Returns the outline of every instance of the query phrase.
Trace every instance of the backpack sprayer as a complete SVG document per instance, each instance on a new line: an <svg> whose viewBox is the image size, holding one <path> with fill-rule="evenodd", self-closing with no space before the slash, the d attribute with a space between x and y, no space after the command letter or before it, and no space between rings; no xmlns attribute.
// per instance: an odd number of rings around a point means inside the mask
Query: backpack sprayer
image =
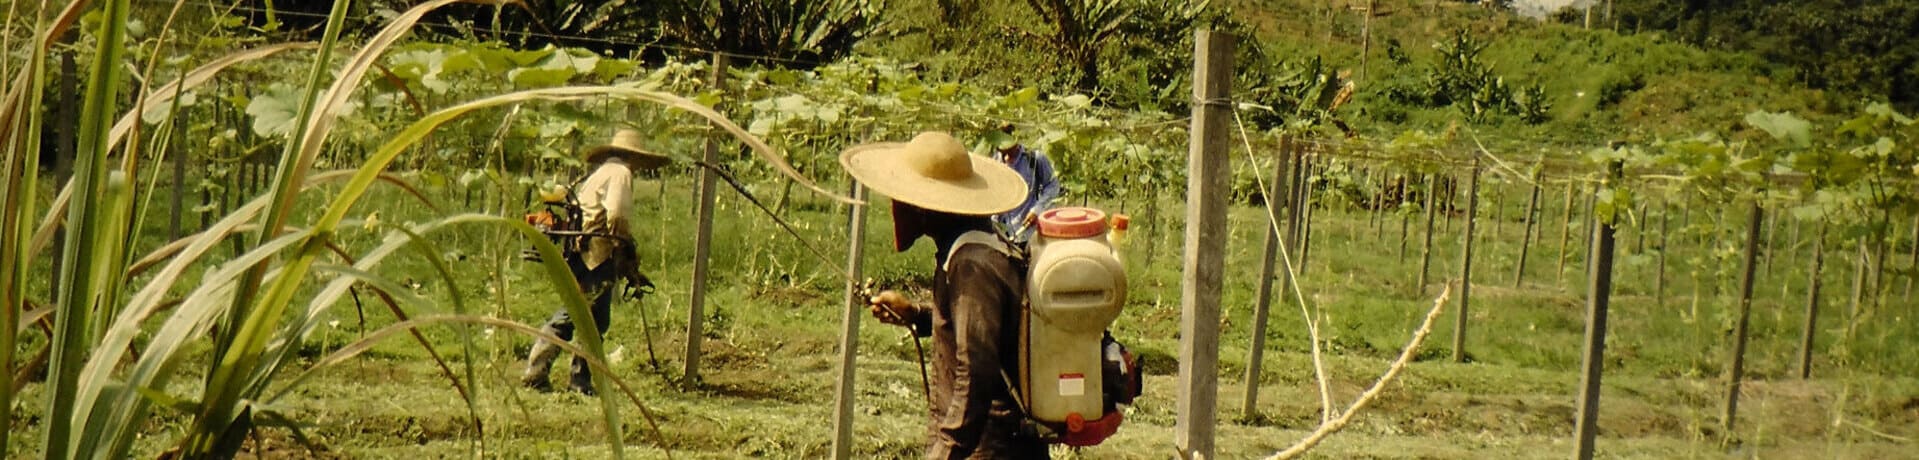
<svg viewBox="0 0 1919 460"><path fill-rule="evenodd" d="M524 220L560 248L565 259L574 260L580 257L590 238L610 238L620 241L627 252L633 250L633 241L623 236L583 231L584 220L582 208L576 203L570 191L563 186L556 186L551 190L540 195L542 209L525 215ZM653 291L654 284L637 268L637 254L629 253L625 258L617 257L616 276L627 281L625 297L636 301ZM542 262L542 256L535 247L523 248L520 255L522 260L533 262Z"/></svg>
<svg viewBox="0 0 1919 460"><path fill-rule="evenodd" d="M574 257L578 249L567 240L569 236L580 235L583 218L581 207L574 203L570 191L563 186L555 186L553 190L539 194L542 209L525 215L524 221L542 233L568 257ZM542 262L542 256L536 248L528 247L521 251L520 256L522 260L533 262Z"/></svg>
<svg viewBox="0 0 1919 460"><path fill-rule="evenodd" d="M1097 445L1117 431L1124 418L1119 405L1130 404L1140 392L1141 380L1136 359L1106 332L1124 306L1127 288L1126 270L1116 251L1131 220L1123 215L1114 215L1110 227L1105 213L1093 208L1067 207L1048 210L1038 215L1038 236L1029 246L1026 302L1020 325L1020 381L1012 382L1014 394L1029 419L1028 430L1042 441L1077 446Z"/></svg>

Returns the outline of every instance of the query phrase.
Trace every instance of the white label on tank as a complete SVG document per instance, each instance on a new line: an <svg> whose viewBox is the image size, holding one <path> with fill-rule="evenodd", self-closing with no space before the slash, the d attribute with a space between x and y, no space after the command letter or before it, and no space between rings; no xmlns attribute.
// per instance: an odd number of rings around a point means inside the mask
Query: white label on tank
<svg viewBox="0 0 1919 460"><path fill-rule="evenodd" d="M1082 373L1064 373L1059 375L1059 394L1062 396L1080 396L1085 394L1085 379Z"/></svg>

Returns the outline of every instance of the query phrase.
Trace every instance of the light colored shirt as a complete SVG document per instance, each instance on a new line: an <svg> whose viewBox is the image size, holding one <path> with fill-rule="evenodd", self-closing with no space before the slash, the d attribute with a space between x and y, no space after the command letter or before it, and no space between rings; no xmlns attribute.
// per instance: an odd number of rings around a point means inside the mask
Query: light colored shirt
<svg viewBox="0 0 1919 460"><path fill-rule="evenodd" d="M1021 206L995 216L995 221L1006 231L1010 233L1020 230L1026 214L1040 212L1050 208L1053 201L1060 195L1060 184L1055 170L1048 157L1040 152L1029 149L1022 145L1017 148L1009 165L1025 180L1029 187L1028 194ZM1010 236L1023 241L1032 228L1028 228L1026 232Z"/></svg>
<svg viewBox="0 0 1919 460"><path fill-rule="evenodd" d="M630 233L627 217L632 201L632 173L630 167L620 159L616 157L603 160L595 170L575 189L576 197L582 212L582 230L589 233L629 237ZM610 258L619 247L619 241L613 238L590 237L583 256L587 269L594 269Z"/></svg>

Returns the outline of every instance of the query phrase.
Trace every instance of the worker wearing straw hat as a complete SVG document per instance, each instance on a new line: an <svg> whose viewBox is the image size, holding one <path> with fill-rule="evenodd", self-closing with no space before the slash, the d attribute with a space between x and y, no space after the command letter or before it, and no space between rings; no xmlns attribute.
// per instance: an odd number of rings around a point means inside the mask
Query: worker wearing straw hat
<svg viewBox="0 0 1919 460"><path fill-rule="evenodd" d="M583 159L592 172L575 187L574 193L581 217L581 236L571 241L566 261L579 283L579 289L590 300L594 324L603 335L608 330L614 281L626 279L631 289L651 286L638 271L638 261L627 216L632 203L632 182L634 171L653 169L668 163L669 158L641 147L641 134L636 130L624 129L618 131L609 143L583 151ZM549 374L552 362L561 351L555 344L540 340L532 346L522 382L525 386L545 391L551 389ZM590 395L594 393L590 371L584 359L576 356L573 360L569 382L571 388ZM563 307L551 317L542 329L564 340L572 340L575 325Z"/></svg>
<svg viewBox="0 0 1919 460"><path fill-rule="evenodd" d="M894 290L883 291L868 300L873 314L884 322L909 327L920 337L933 337L933 367L928 384L931 419L926 458L1047 458L1047 445L1021 431L1023 417L1007 383L1017 377L1017 319L1024 290L1023 276L1008 246L996 231L991 217L1021 205L1027 196L1027 184L1017 172L993 159L969 155L961 143L946 133L928 132L905 143L867 144L842 152L841 164L863 185L892 198L896 250L903 251L925 236L937 247L931 303L915 304Z"/></svg>

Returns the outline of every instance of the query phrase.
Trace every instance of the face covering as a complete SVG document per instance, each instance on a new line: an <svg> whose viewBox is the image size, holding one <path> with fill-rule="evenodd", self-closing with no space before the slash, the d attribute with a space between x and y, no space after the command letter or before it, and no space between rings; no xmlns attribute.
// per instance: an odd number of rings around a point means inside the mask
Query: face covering
<svg viewBox="0 0 1919 460"><path fill-rule="evenodd" d="M907 250L921 237L927 235L924 226L925 222L923 211L916 207L898 200L892 200L893 221L895 237L894 246L897 252L903 252Z"/></svg>

